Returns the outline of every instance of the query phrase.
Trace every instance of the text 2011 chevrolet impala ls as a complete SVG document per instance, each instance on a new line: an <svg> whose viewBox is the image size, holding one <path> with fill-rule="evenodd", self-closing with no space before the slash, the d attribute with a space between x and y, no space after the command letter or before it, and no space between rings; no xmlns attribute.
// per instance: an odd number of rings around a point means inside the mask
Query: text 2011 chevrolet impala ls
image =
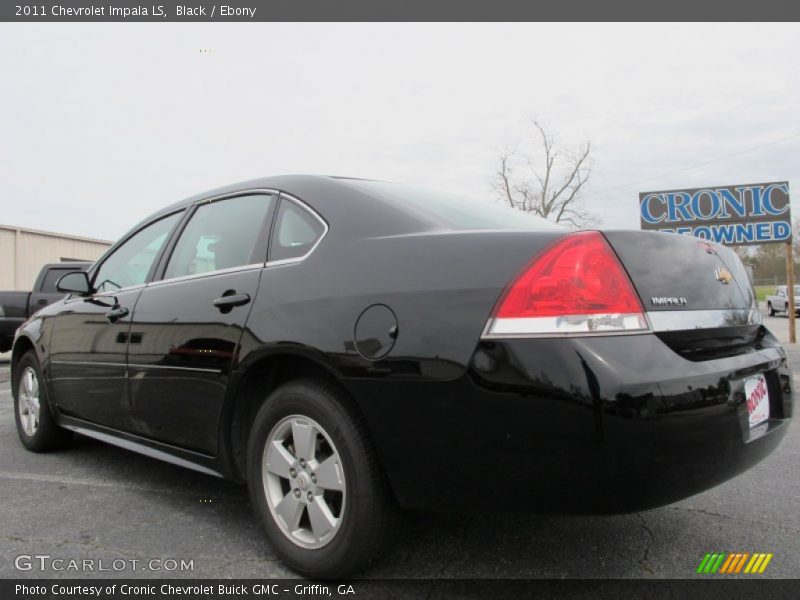
<svg viewBox="0 0 800 600"><path fill-rule="evenodd" d="M87 272L70 273L58 282L67 297L41 311L18 330L13 349L13 389L19 437L28 449L42 451L65 446L73 431L203 472L248 483L253 505L274 548L291 567L309 576L344 576L374 563L391 539L399 507L601 513L632 511L676 501L732 478L770 454L785 434L792 412L792 380L782 348L762 323L748 275L733 251L688 236L630 231L571 233L528 214L485 202L385 182L314 176L264 178L203 194L165 209L136 226Z"/></svg>

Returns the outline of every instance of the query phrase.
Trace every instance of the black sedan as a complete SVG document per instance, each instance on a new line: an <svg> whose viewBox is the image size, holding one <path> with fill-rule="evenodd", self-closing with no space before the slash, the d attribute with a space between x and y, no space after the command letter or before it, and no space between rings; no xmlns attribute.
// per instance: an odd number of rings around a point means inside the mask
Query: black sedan
<svg viewBox="0 0 800 600"><path fill-rule="evenodd" d="M316 176L265 178L202 194L166 208L136 226L86 273L69 273L58 284L68 297L40 311L16 333L12 362L15 411L21 443L34 452L64 447L73 431L199 471L248 484L252 503L274 548L292 568L311 577L343 576L369 566L388 547L398 522L398 508L523 510L566 513L618 513L662 505L707 489L744 471L768 455L785 435L792 411L792 380L782 348L762 323L748 275L733 251L691 237L633 231L569 232L531 215L489 202L386 182Z"/></svg>

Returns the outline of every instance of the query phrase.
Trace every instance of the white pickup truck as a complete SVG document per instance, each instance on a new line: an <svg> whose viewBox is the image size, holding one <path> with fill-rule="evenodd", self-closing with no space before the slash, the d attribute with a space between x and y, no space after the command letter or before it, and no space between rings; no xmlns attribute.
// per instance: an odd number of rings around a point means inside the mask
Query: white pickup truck
<svg viewBox="0 0 800 600"><path fill-rule="evenodd" d="M788 313L789 307L789 299L787 293L787 286L777 286L773 295L767 296L767 308L770 316L774 316L779 311ZM794 287L794 295L795 311L796 315L800 316L800 284Z"/></svg>

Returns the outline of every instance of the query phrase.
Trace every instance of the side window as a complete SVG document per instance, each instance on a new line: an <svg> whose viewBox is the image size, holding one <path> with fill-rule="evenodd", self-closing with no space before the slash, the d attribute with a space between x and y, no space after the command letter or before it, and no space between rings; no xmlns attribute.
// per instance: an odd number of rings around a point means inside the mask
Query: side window
<svg viewBox="0 0 800 600"><path fill-rule="evenodd" d="M258 194L220 200L199 206L183 231L172 253L164 275L165 279L199 274L251 264L264 262L266 255L266 219L275 200L272 195Z"/></svg>
<svg viewBox="0 0 800 600"><path fill-rule="evenodd" d="M271 240L269 260L274 261L298 258L303 257L311 251L319 239L324 235L326 228L325 224L317 217L293 202L284 199L281 201Z"/></svg>
<svg viewBox="0 0 800 600"><path fill-rule="evenodd" d="M179 212L163 218L149 225L135 234L115 250L102 264L94 275L94 286L98 293L108 292L123 288L144 284L148 273L155 259L172 230L183 214Z"/></svg>

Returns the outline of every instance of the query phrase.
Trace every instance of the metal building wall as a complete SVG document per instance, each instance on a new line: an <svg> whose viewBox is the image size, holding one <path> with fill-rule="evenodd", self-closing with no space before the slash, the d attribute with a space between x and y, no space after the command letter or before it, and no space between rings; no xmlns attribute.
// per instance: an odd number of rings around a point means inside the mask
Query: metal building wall
<svg viewBox="0 0 800 600"><path fill-rule="evenodd" d="M0 225L0 290L30 290L42 266L47 263L62 262L63 259L75 259L93 261L100 257L110 245L110 242L79 237Z"/></svg>

